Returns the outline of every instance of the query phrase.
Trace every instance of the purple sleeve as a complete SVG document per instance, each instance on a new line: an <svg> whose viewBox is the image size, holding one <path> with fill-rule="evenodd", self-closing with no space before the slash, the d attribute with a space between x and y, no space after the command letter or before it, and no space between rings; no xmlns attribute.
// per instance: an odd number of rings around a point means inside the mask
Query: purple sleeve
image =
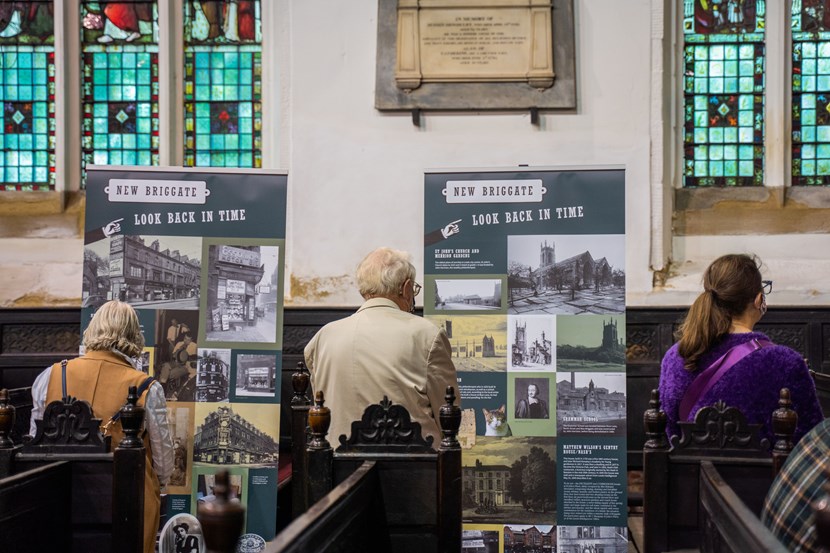
<svg viewBox="0 0 830 553"><path fill-rule="evenodd" d="M679 415L679 404L688 385L688 374L683 365L683 361L677 352L676 344L667 352L662 361L659 388L661 407L667 417L667 436L679 435L678 419Z"/></svg>
<svg viewBox="0 0 830 553"><path fill-rule="evenodd" d="M805 434L823 420L824 416L818 399L815 384L804 361L796 354L793 361L787 368L788 372L787 379L783 385L789 388L791 399L793 403L793 409L798 413L798 422L794 438L796 442Z"/></svg>

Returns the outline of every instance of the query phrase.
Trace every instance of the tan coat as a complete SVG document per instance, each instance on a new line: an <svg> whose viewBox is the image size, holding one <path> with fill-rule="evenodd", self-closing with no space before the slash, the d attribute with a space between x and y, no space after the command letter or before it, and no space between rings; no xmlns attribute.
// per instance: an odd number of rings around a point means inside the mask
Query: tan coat
<svg viewBox="0 0 830 553"><path fill-rule="evenodd" d="M339 435L351 433L350 422L360 419L366 406L380 402L385 394L393 403L405 406L412 416L412 420L421 424L423 435L434 437L433 447L437 448L441 439L438 419L447 386L457 387L456 370L451 359L451 347L445 332L423 318L401 311L395 303L385 298L375 298L367 301L350 317L327 324L314 336L305 349L306 364L310 370L313 390L325 392L326 405L332 410L332 422L327 439L335 449L339 444Z"/></svg>
<svg viewBox="0 0 830 553"><path fill-rule="evenodd" d="M103 426L125 404L130 385L138 387L146 380L147 375L135 369L125 360L114 353L102 351L92 351L77 359L70 360L67 365L67 395L88 401L91 404L94 416L101 419ZM154 472L149 441L145 433L144 444L146 454L145 473L144 526L144 551L149 553L154 551L160 513L160 487L158 478ZM61 363L52 366L45 405L62 398L62 379ZM113 450L124 436L119 421L110 427ZM146 390L137 403L143 406L146 395Z"/></svg>

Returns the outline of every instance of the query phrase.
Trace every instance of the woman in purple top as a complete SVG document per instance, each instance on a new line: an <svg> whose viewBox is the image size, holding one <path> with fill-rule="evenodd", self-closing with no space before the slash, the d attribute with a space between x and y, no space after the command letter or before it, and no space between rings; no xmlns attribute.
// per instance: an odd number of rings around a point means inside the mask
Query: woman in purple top
<svg viewBox="0 0 830 553"><path fill-rule="evenodd" d="M663 359L659 387L661 403L668 419L667 432L669 436L681 434L678 425L680 405L687 390L698 375L735 346L754 340L769 340L765 335L752 330L767 310L765 293L771 292L772 281L762 281L757 258L741 254L729 254L716 259L706 270L703 277L704 292L695 300L678 331L679 341L671 347ZM792 349L779 345L771 345L749 353L731 366L693 405L685 420L692 420L699 409L722 399L728 406L739 408L747 417L748 423L763 423L762 436L774 441L771 425L771 414L778 406L780 388L789 388L794 408L799 417L795 437L796 441L823 419L814 383L803 358Z"/></svg>

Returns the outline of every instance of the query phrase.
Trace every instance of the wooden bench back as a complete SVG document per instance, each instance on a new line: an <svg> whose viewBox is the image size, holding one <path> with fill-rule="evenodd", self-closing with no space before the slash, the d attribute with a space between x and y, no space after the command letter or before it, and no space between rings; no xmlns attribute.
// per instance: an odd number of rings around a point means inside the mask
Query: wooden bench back
<svg viewBox="0 0 830 553"><path fill-rule="evenodd" d="M294 444L307 444L302 453L294 453L292 482L293 504L300 508L291 524L267 545L266 552L322 551L415 552L436 551L457 553L461 548L461 450L457 437L461 414L455 403L455 389L447 387L446 403L441 410L440 424L443 438L437 449L433 447L432 438L423 439L419 423L412 422L407 409L384 398L380 403L366 408L361 421L353 421L351 435L334 451L326 438L331 414L325 405L322 392L318 392L314 406L308 406L301 393L292 401L294 417L292 423ZM303 393L308 381L301 375L294 379ZM199 518L206 529L216 521Z"/></svg>
<svg viewBox="0 0 830 553"><path fill-rule="evenodd" d="M797 418L791 406L788 390L784 389L772 422L777 440L772 452L768 440L760 438L760 425L747 423L745 416L737 409L720 402L713 406L702 408L696 415L694 421L680 422L681 436L673 436L670 445L666 435L666 416L660 409L658 392L654 389L649 408L643 416L647 439L643 453L644 504L643 514L645 553L655 553L677 549L697 547L700 542L702 517L700 506L700 462L707 461L713 463L723 475L735 475L736 490L755 513L760 512L767 491L775 475L793 446L792 439L795 429Z"/></svg>
<svg viewBox="0 0 830 553"><path fill-rule="evenodd" d="M700 485L701 521L702 535L700 545L701 553L784 553L788 551L766 527L762 524L754 510L750 509L720 473L718 468L710 461L700 461Z"/></svg>
<svg viewBox="0 0 830 553"><path fill-rule="evenodd" d="M81 400L55 401L47 406L42 420L37 421L37 434L17 446L10 438L13 420L8 415L8 392L0 390L0 542L19 552L37 551L142 552L145 454L143 444L138 435L143 423L143 408L136 406L137 397L134 386L120 415L125 437L114 452L110 452L110 441L99 433L100 420L94 418L89 404Z"/></svg>

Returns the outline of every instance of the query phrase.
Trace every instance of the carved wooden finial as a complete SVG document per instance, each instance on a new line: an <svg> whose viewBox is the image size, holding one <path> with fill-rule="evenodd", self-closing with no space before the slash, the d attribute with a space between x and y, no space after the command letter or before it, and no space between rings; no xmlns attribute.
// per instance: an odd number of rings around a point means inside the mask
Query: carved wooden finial
<svg viewBox="0 0 830 553"><path fill-rule="evenodd" d="M310 402L306 393L308 389L310 376L304 362L301 361L297 363L297 369L292 375L292 384L294 392L291 402L291 405L308 405Z"/></svg>
<svg viewBox="0 0 830 553"><path fill-rule="evenodd" d="M308 422L311 432L311 439L308 446L309 449L325 449L331 447L326 438L331 422L331 413L329 408L324 406L325 399L322 391L318 391L315 396L315 404L309 409Z"/></svg>
<svg viewBox="0 0 830 553"><path fill-rule="evenodd" d="M215 483L212 491L216 498L211 501L201 501L197 508L197 517L202 527L205 543L208 553L232 553L236 551L238 540L243 528L245 510L239 501L232 501L230 497L229 474L227 470L223 470L215 474Z"/></svg>
<svg viewBox="0 0 830 553"><path fill-rule="evenodd" d="M138 436L143 424L145 411L143 407L137 405L138 398L136 386L129 386L127 400L120 410L120 419L124 435L117 447L124 448L137 448L142 446L143 442Z"/></svg>
<svg viewBox="0 0 830 553"><path fill-rule="evenodd" d="M649 404L649 408L644 412L643 421L645 432L647 439L644 445L644 449L668 449L669 445L666 435L666 430L667 418L665 413L661 410L660 406L659 391L656 389L652 389Z"/></svg>
<svg viewBox="0 0 830 553"><path fill-rule="evenodd" d="M461 411L460 407L454 404L456 399L454 387L447 385L445 397L445 403L440 409L439 420L443 437L440 446L443 449L456 449L460 447L457 436L461 421Z"/></svg>
<svg viewBox="0 0 830 553"><path fill-rule="evenodd" d="M14 445L10 437L12 430L14 426L16 411L15 407L10 403L8 390L4 388L0 390L0 449L11 449Z"/></svg>
<svg viewBox="0 0 830 553"><path fill-rule="evenodd" d="M779 396L779 408L774 411L772 415L772 429L775 436L775 443L773 449L773 456L774 472L777 473L794 447L793 437L796 430L798 419L798 415L792 408L791 394L788 388L781 388Z"/></svg>

